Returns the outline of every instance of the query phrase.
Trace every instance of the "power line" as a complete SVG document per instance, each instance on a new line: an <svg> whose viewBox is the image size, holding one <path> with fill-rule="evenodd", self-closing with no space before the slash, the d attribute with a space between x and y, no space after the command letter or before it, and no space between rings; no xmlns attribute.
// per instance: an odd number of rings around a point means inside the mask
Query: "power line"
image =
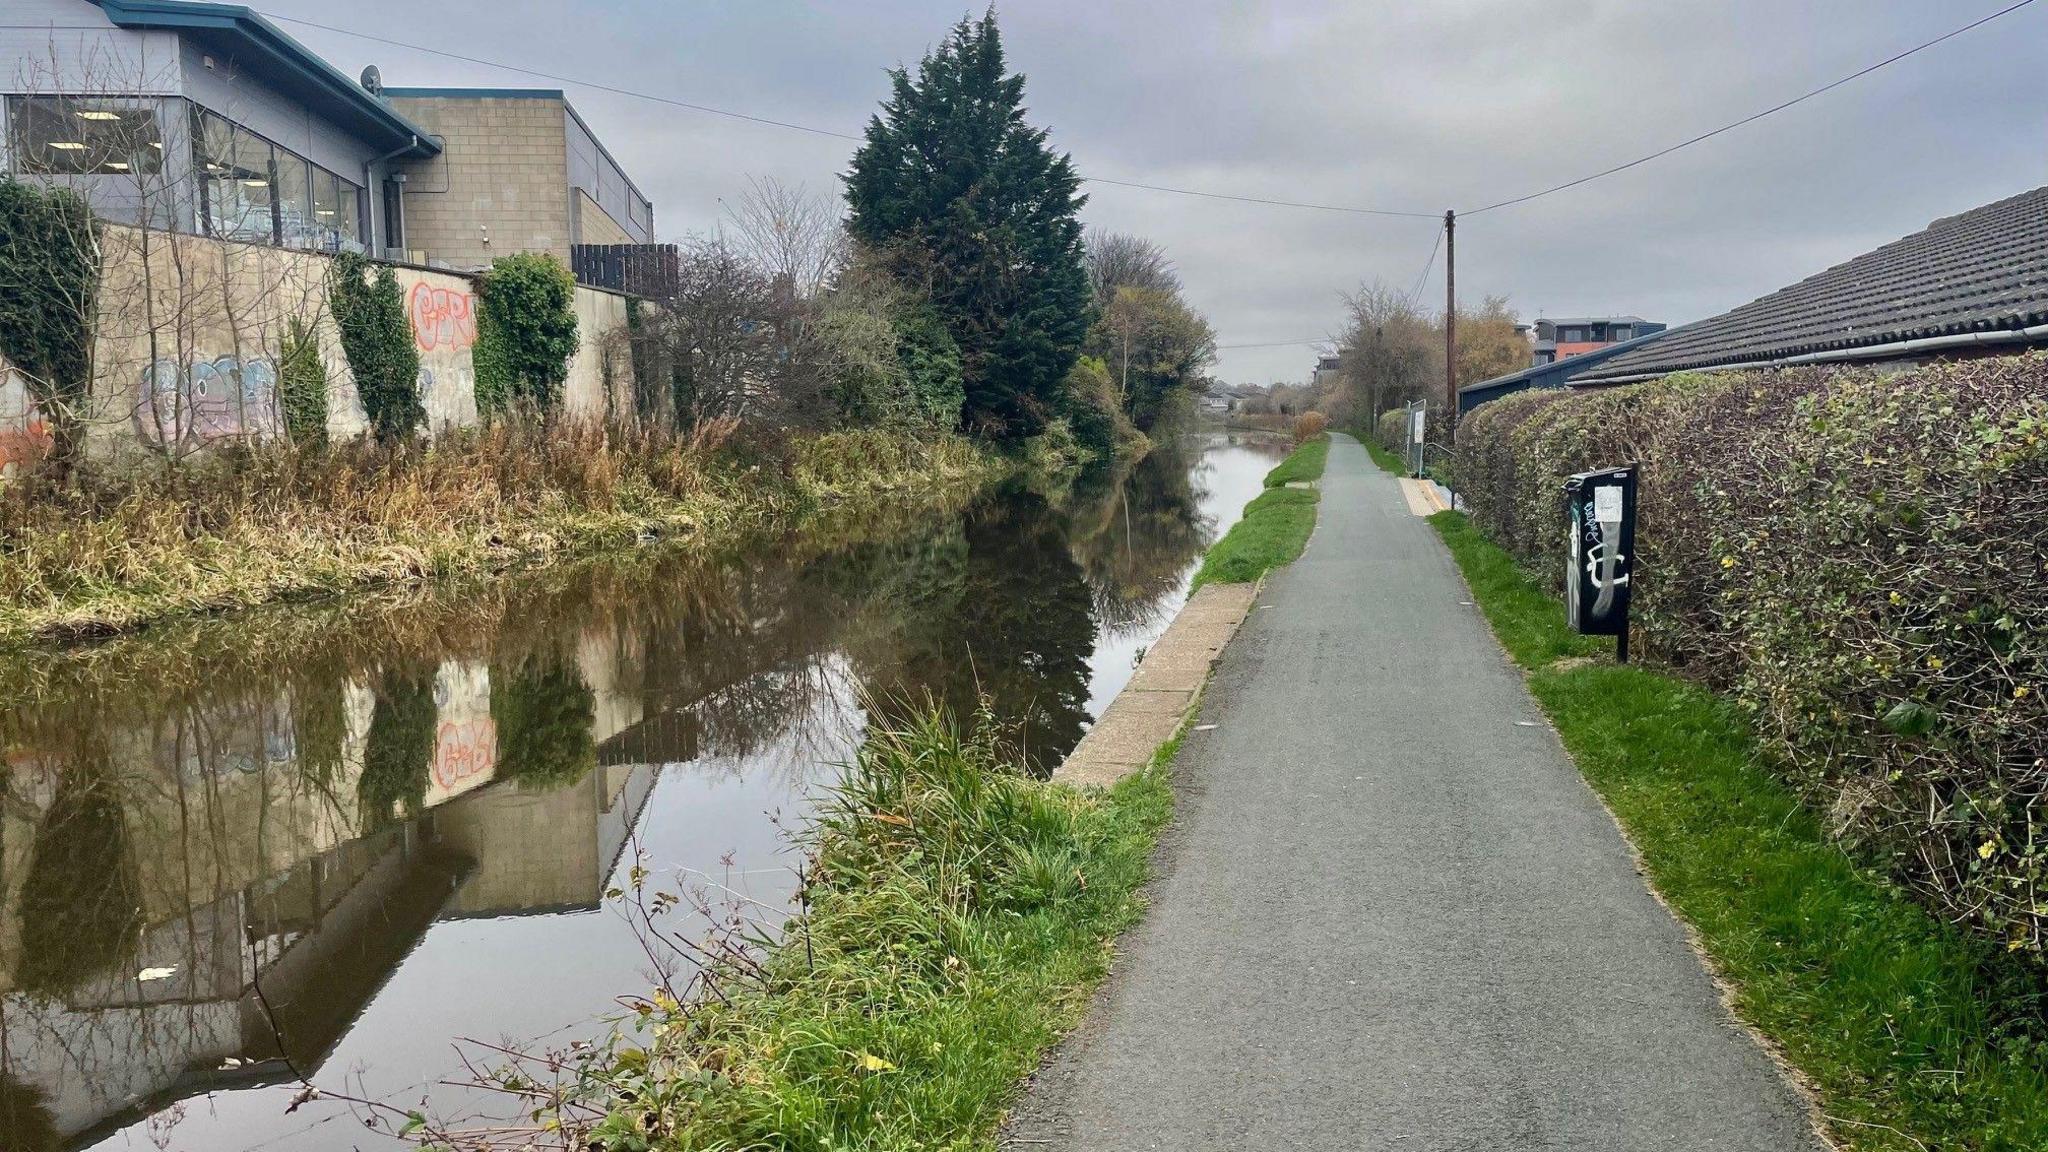
<svg viewBox="0 0 2048 1152"><path fill-rule="evenodd" d="M1757 121L1838 88L1920 52L1968 32L2032 4L2035 0L2018 0L2008 6L1935 38L1916 45L1878 62L1786 101L1633 160L1535 192L1489 204L1483 207L1459 212L1459 216L1467 216L1524 203L1597 180L1641 165Z"/></svg>
<svg viewBox="0 0 2048 1152"><path fill-rule="evenodd" d="M864 137L839 131L730 110L651 93L457 53L277 13L261 12L266 18L390 46L637 99L642 99L703 113L854 142L864 141ZM1392 217L1436 219L1436 214L1364 207L1311 203L1204 191L1142 182L1083 176L1083 182L1167 193L1199 198L1338 213Z"/></svg>
<svg viewBox="0 0 2048 1152"><path fill-rule="evenodd" d="M456 53L294 17L268 12L258 12L268 19L314 28L328 32L423 53L629 97L647 100L708 114L829 137L859 142L863 137L833 130L734 111L587 80Z"/></svg>
<svg viewBox="0 0 2048 1152"><path fill-rule="evenodd" d="M1172 193L1185 196L1328 212L1406 218L1439 219L1441 214L1435 213L1310 203L1201 191L1144 183L1123 181L1097 177L1083 177L1086 182Z"/></svg>
<svg viewBox="0 0 2048 1152"><path fill-rule="evenodd" d="M1443 229L1439 228L1436 233L1435 240L1425 265L1406 298L1408 306L1411 310L1417 306L1420 294L1428 279L1430 273L1433 268L1437 254L1441 247L1445 234Z"/></svg>

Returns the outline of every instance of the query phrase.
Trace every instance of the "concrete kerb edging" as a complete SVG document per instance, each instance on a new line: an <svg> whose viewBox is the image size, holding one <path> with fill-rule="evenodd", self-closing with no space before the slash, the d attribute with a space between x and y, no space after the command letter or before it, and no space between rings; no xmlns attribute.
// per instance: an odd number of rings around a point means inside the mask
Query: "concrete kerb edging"
<svg viewBox="0 0 2048 1152"><path fill-rule="evenodd" d="M1252 609L1265 582L1263 577L1249 584L1206 584L1190 598L1159 638L1147 650L1134 674L1085 736L1052 775L1053 782L1080 788L1105 788L1149 766L1159 749L1178 735L1199 698L1209 673Z"/></svg>

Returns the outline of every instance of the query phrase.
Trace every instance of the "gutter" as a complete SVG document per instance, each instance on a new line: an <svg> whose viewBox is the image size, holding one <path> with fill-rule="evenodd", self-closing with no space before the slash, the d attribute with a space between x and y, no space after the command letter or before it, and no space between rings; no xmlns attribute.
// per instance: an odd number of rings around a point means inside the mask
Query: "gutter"
<svg viewBox="0 0 2048 1152"><path fill-rule="evenodd" d="M1722 372L1767 369L1900 356L1965 347L2048 341L2048 324L2039 324L2027 328L1956 334L1907 340L1847 349L1838 349L1767 360L1692 367L1680 367L1621 376L1573 379L1566 387L1623 385L1651 380L1683 372Z"/></svg>

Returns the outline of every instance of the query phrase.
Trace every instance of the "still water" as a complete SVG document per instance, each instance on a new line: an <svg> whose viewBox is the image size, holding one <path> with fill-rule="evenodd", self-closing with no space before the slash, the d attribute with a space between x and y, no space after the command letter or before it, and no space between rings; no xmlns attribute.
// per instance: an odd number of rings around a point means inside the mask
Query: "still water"
<svg viewBox="0 0 2048 1152"><path fill-rule="evenodd" d="M0 1149L341 1149L392 1145L343 1106L318 1101L287 1114L298 1074L355 1097L460 1109L458 1039L546 1046L602 1031L620 996L647 989L654 967L612 889L638 861L661 883L773 922L794 888L787 832L858 741L871 708L930 695L964 715L985 694L1040 771L1054 767L1131 674L1134 659L1175 614L1204 547L1233 522L1285 448L1278 440L1209 432L1166 443L1126 474L1086 478L1066 493L1002 490L957 513L821 534L719 559L643 556L456 592L288 609L174 627L81 653L8 657L0 725Z"/></svg>

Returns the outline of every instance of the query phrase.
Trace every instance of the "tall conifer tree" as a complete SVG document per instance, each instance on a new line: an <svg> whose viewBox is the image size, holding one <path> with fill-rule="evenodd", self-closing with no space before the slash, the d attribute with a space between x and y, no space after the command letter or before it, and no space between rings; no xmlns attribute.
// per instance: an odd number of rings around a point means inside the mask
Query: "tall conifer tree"
<svg viewBox="0 0 2048 1152"><path fill-rule="evenodd" d="M1062 381L1075 362L1092 315L1078 212L1084 201L1070 157L1051 151L1044 132L1024 121L1023 75L1007 75L993 8L978 21L963 18L940 46L921 61L914 80L906 68L892 70L892 94L869 125L846 180L852 236L884 257L900 279L928 291L933 305L960 350L965 396L961 420L965 429L1007 439L1034 435L1063 408Z"/></svg>

